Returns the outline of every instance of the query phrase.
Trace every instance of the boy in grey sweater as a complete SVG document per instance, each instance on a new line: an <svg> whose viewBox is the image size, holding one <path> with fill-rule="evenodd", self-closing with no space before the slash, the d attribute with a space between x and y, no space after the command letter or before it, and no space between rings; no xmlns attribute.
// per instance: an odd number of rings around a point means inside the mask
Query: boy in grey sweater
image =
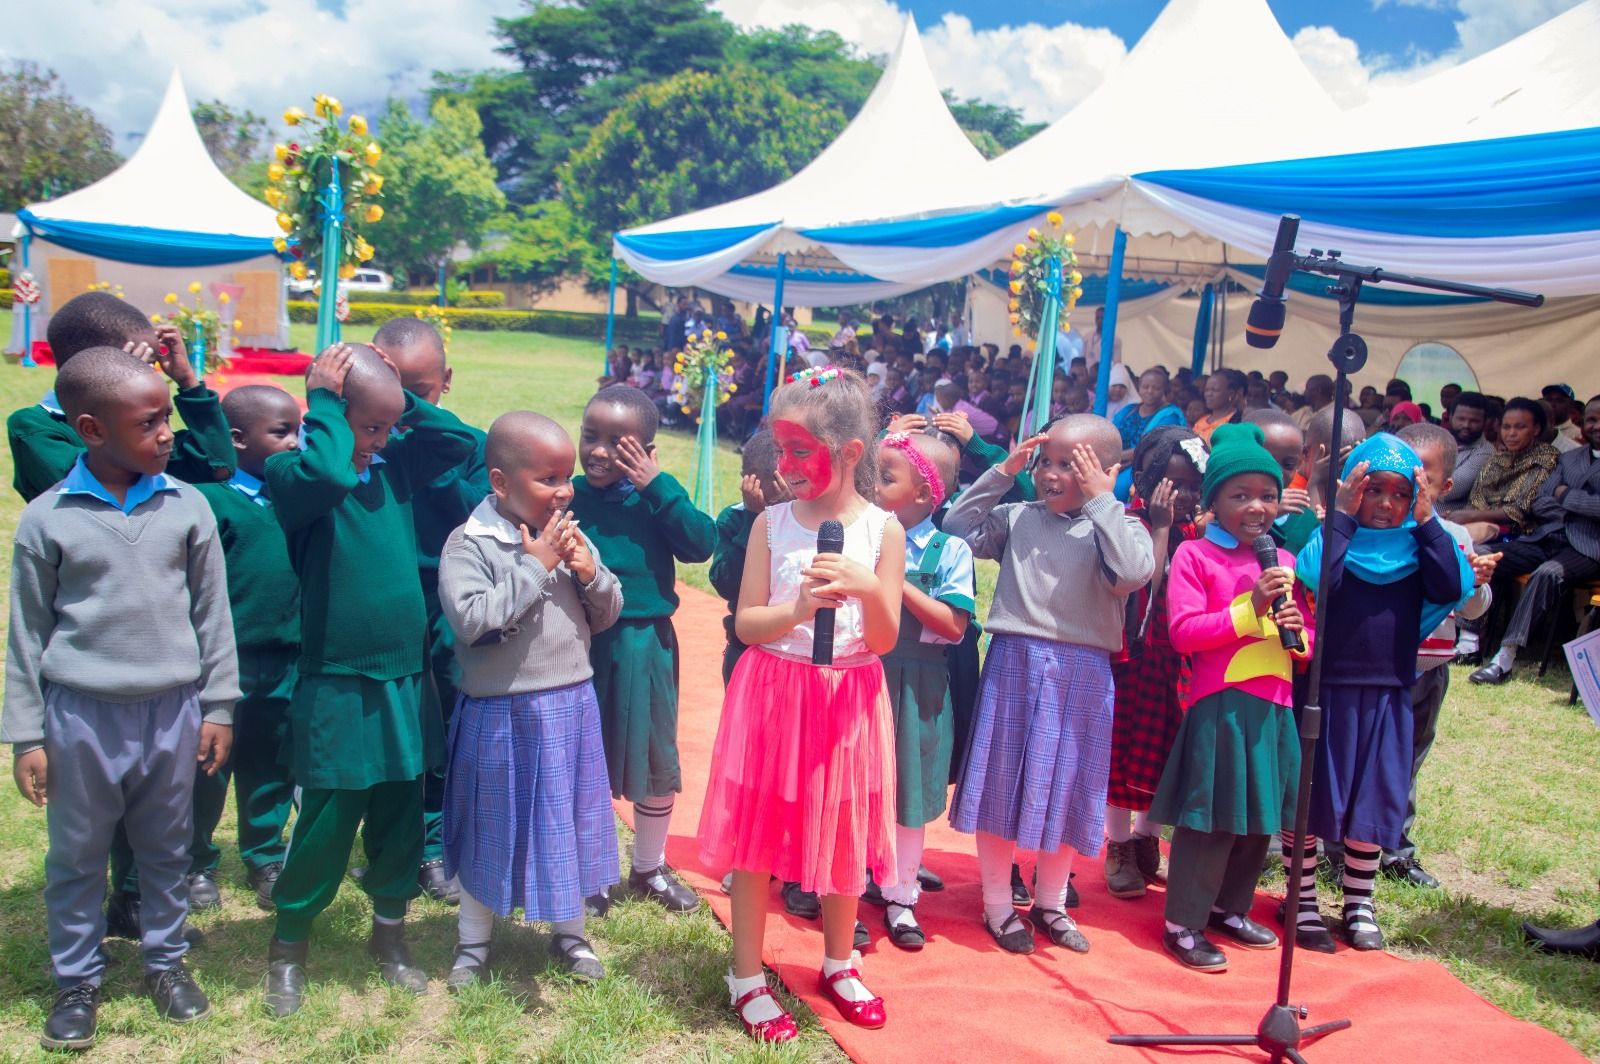
<svg viewBox="0 0 1600 1064"><path fill-rule="evenodd" d="M223 557L210 508L194 488L163 475L173 444L171 400L163 380L138 358L113 348L90 348L61 368L55 391L69 422L88 447L63 481L31 502L19 520L13 556L6 681L0 740L14 744L14 777L25 798L47 809L46 904L49 948L59 989L40 1042L46 1049L87 1048L95 1039L99 984L106 964L101 948L107 859L114 826L124 819L143 883L142 934L145 986L162 1017L181 1024L207 1016L210 1003L182 965L195 764L214 774L226 761L231 743L231 712L240 692Z"/></svg>

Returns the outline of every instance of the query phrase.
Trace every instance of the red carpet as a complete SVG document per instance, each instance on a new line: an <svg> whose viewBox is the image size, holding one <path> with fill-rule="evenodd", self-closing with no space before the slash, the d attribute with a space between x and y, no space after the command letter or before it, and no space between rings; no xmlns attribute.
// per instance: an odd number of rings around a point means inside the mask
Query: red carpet
<svg viewBox="0 0 1600 1064"><path fill-rule="evenodd" d="M311 361L311 356L297 351L278 351L256 348L238 348L228 362L228 372L233 374L303 376ZM34 341L32 348L34 362L42 366L54 366L54 360L47 341Z"/></svg>
<svg viewBox="0 0 1600 1064"><path fill-rule="evenodd" d="M1162 893L1157 889L1138 901L1113 900L1105 890L1100 860L1081 859L1076 882L1084 905L1075 915L1093 950L1081 956L1043 944L1030 958L1003 954L981 927L976 859L971 839L940 824L930 825L926 864L946 878L946 892L924 895L918 913L931 941L918 955L898 951L883 936L880 910L863 903L860 916L874 931L874 944L863 961L868 984L885 998L890 1022L878 1032L848 1026L813 990L821 956L820 924L799 921L782 912L775 885L766 941L766 963L821 1016L824 1026L853 1059L871 1064L928 1064L935 1061L1121 1061L1266 1060L1254 1048L1155 1050L1112 1047L1104 1040L1112 1033L1252 1032L1274 996L1279 953L1229 949L1230 971L1212 976L1183 970L1160 949ZM1481 1064L1491 1061L1584 1061L1574 1048L1543 1028L1515 1019L1478 997L1438 964L1342 950L1335 956L1297 953L1293 1000L1311 1009L1306 1025L1348 1016L1355 1026L1305 1050L1312 1062L1403 1060ZM667 855L726 924L730 907L718 884L725 869L705 869L698 863L695 830L722 698L720 667L725 606L719 599L679 584L683 604L674 621L684 651L679 741L686 775ZM1275 900L1261 895L1253 916L1270 924Z"/></svg>

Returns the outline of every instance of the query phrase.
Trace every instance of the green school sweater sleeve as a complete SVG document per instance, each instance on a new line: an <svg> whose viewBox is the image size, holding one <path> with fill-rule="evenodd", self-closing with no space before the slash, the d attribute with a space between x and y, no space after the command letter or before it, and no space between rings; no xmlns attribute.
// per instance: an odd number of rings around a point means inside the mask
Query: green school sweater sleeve
<svg viewBox="0 0 1600 1064"><path fill-rule="evenodd" d="M669 474L662 472L650 481L639 493L647 512L658 530L668 543L674 556L682 562L701 562L710 558L717 544L717 532L714 520L696 508L682 485Z"/></svg>
<svg viewBox="0 0 1600 1064"><path fill-rule="evenodd" d="M1003 462L1010 453L1004 448L984 440L974 433L965 446L964 451L983 465L985 469L993 468ZM1030 474L1023 472L1016 477L1014 487L1004 498L1002 502L1033 501L1038 497Z"/></svg>
<svg viewBox="0 0 1600 1064"><path fill-rule="evenodd" d="M237 644L241 650L298 648L300 641L299 582L289 557L287 540L269 500L264 506L225 482L196 486L214 512L226 567L228 592Z"/></svg>
<svg viewBox="0 0 1600 1064"><path fill-rule="evenodd" d="M218 394L202 383L191 389L178 391L174 404L186 427L176 433L167 473L192 484L205 484L229 479L236 468L236 452Z"/></svg>
<svg viewBox="0 0 1600 1064"><path fill-rule="evenodd" d="M406 407L400 424L410 430L384 448L384 460L397 463L406 470L407 478L413 492L420 492L425 486L471 458L477 444L473 429L452 413L405 392Z"/></svg>
<svg viewBox="0 0 1600 1064"><path fill-rule="evenodd" d="M732 607L736 606L740 591L749 537L757 516L741 506L729 506L720 513L716 521L718 539L709 570L709 579L716 592Z"/></svg>
<svg viewBox="0 0 1600 1064"><path fill-rule="evenodd" d="M7 418L7 436L13 460L13 487L25 502L30 502L64 478L85 448L81 440L64 419L56 417L36 403L15 411Z"/></svg>
<svg viewBox="0 0 1600 1064"><path fill-rule="evenodd" d="M308 395L308 409L303 421L305 443L300 449L274 455L267 461L265 471L269 492L284 531L291 533L310 524L336 508L359 482L353 463L355 437L345 417L345 401L327 389L315 389Z"/></svg>

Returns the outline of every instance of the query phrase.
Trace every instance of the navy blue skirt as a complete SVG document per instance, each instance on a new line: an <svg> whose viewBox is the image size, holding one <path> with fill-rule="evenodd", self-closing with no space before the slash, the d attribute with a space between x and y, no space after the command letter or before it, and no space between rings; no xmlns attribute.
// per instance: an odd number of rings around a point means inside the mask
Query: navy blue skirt
<svg viewBox="0 0 1600 1064"><path fill-rule="evenodd" d="M561 688L494 698L461 697L451 723L451 759L446 779L443 819L445 869L474 898L503 917L522 906L526 920L560 921L582 915L584 899L619 881L618 847L597 702L591 682Z"/></svg>
<svg viewBox="0 0 1600 1064"><path fill-rule="evenodd" d="M1413 721L1410 687L1355 686L1324 684L1322 733L1316 747L1309 829L1316 836L1340 840L1349 839L1391 849L1401 846L1410 790L1413 744Z"/></svg>

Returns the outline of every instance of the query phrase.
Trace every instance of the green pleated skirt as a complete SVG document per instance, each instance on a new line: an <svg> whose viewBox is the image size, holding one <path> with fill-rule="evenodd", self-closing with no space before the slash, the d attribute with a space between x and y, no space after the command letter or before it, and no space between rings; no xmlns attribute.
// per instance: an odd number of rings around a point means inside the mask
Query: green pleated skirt
<svg viewBox="0 0 1600 1064"><path fill-rule="evenodd" d="M635 802L682 791L677 735L679 650L670 618L623 620L592 637L590 657L594 672L593 681L600 709L603 742L612 794Z"/></svg>
<svg viewBox="0 0 1600 1064"><path fill-rule="evenodd" d="M1270 835L1292 824L1300 760L1298 731L1292 710L1233 688L1227 688L1198 700L1186 713L1149 811L1152 820L1201 832L1219 832L1240 835Z"/></svg>
<svg viewBox="0 0 1600 1064"><path fill-rule="evenodd" d="M414 780L430 769L442 768L445 761L445 737L440 710L430 674L423 672L385 682L361 676L302 674L297 681L289 709L289 738L284 750L298 787L333 790L363 790L380 783Z"/></svg>
<svg viewBox="0 0 1600 1064"><path fill-rule="evenodd" d="M954 716L945 646L919 643L908 647L904 641L882 659L885 677L893 712L896 762L896 823L906 827L920 827L938 818L946 811L954 736Z"/></svg>

